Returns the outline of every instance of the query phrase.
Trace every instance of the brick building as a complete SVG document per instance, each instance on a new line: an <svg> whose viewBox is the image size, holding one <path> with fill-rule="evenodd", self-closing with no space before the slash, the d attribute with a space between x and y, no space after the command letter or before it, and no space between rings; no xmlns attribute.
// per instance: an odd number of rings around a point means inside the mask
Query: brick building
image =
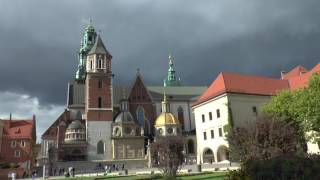
<svg viewBox="0 0 320 180"><path fill-rule="evenodd" d="M8 119L1 119L0 121L2 124L2 128L0 132L2 132L2 139L0 157L1 155L1 161L6 163L19 165L22 169L23 167L26 172L29 172L34 167L35 163L35 159L33 151L36 141L36 120L34 115L32 119L22 120L18 120Z"/></svg>

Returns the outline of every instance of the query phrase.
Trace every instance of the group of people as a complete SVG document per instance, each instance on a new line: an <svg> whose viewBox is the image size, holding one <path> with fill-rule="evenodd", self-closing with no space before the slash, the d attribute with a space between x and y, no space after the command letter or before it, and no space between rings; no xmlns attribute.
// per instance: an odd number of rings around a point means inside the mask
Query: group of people
<svg viewBox="0 0 320 180"><path fill-rule="evenodd" d="M63 176L70 177L68 176L74 177L75 175L75 168L73 167L69 167L67 172L64 168L59 168L57 171L57 168L53 169L52 171L52 175L55 176L60 176L65 175Z"/></svg>
<svg viewBox="0 0 320 180"><path fill-rule="evenodd" d="M33 170L31 174L31 178L34 179L36 178L38 173L37 170Z"/></svg>
<svg viewBox="0 0 320 180"><path fill-rule="evenodd" d="M58 173L56 167L52 172L53 176L59 176L64 175L65 171L65 169L63 168L59 168Z"/></svg>
<svg viewBox="0 0 320 180"><path fill-rule="evenodd" d="M124 169L124 164L122 164L122 166L114 164L110 164L108 165L109 164L105 165L105 170L108 174L109 171L109 173L113 171L125 170Z"/></svg>

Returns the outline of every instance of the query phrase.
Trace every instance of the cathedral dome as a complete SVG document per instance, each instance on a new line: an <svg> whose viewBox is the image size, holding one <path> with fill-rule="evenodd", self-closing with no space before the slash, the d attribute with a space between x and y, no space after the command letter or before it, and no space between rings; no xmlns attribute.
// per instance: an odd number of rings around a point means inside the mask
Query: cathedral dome
<svg viewBox="0 0 320 180"><path fill-rule="evenodd" d="M180 124L178 119L171 113L167 112L163 113L161 113L159 117L156 119L155 123L155 127L159 126L168 125L178 125Z"/></svg>
<svg viewBox="0 0 320 180"><path fill-rule="evenodd" d="M122 112L116 117L114 122L117 123L135 123L133 117L129 111L126 111Z"/></svg>
<svg viewBox="0 0 320 180"><path fill-rule="evenodd" d="M80 121L79 120L75 120L73 121L69 124L67 129L71 129L69 130L74 129L83 129L83 127Z"/></svg>
<svg viewBox="0 0 320 180"><path fill-rule="evenodd" d="M65 133L65 143L75 143L81 141L85 141L86 136L85 131L85 129L81 122L78 120L73 120L68 126Z"/></svg>

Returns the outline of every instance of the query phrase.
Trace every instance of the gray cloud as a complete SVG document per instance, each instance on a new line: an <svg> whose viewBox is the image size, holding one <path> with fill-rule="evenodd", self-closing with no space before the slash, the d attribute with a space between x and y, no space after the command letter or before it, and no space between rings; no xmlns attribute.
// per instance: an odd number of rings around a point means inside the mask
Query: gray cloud
<svg viewBox="0 0 320 180"><path fill-rule="evenodd" d="M315 0L304 1L296 0L273 0L265 1L247 0L209 1L167 0L157 1L151 0L81 1L0 1L0 91L10 91L19 94L27 94L31 97L37 98L40 104L44 106L55 104L60 107L65 104L67 82L73 79L77 64L77 54L83 29L89 18L92 18L96 29L102 31L102 37L107 47L113 56L113 71L115 75L115 83L131 85L135 74L136 68L140 68L147 84L161 84L167 70L167 56L169 52L173 52L177 72L185 84L200 85L209 85L219 71L229 71L278 77L280 70L289 70L295 66L300 64L310 68L319 62L320 22L318 18L320 14L320 2Z"/></svg>

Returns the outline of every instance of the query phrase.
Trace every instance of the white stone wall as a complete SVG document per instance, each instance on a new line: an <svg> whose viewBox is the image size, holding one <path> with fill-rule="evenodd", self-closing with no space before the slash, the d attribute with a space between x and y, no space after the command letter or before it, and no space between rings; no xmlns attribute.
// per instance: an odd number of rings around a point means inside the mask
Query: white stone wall
<svg viewBox="0 0 320 180"><path fill-rule="evenodd" d="M203 152L210 148L214 154L215 159L216 161L218 147L222 145L228 146L228 144L224 137L225 136L219 137L219 128L221 128L228 123L228 109L226 105L228 101L226 94L205 103L201 104L200 106L196 106L194 109L195 120L196 126L197 148L197 163L199 164L204 162L203 157ZM220 118L217 118L216 111L218 108L220 111ZM212 120L209 120L209 112L212 112ZM211 138L211 130L215 131L214 132L214 138ZM205 122L202 121L202 115L206 116L205 117ZM206 141L204 138L204 132L206 132Z"/></svg>
<svg viewBox="0 0 320 180"><path fill-rule="evenodd" d="M231 105L232 113L233 113L234 125L239 125L248 123L256 118L256 114L254 114L253 109L254 105L257 109L257 116L261 113L263 106L271 100L271 96L261 96L255 95L235 94L228 94L228 98Z"/></svg>
<svg viewBox="0 0 320 180"><path fill-rule="evenodd" d="M89 161L100 160L107 160L112 158L112 154L111 149L112 151L111 138L111 127L112 121L88 121L86 122L87 130L87 140L88 144L87 151L88 159ZM104 154L97 154L97 143L101 140L104 142L105 150Z"/></svg>
<svg viewBox="0 0 320 180"><path fill-rule="evenodd" d="M252 120L256 118L256 115L261 113L262 106L270 100L270 96L244 95L246 94L224 94L220 96L201 104L194 107L195 121L196 125L197 141L198 146L197 149L197 163L204 163L203 154L209 147L213 151L215 162L217 162L218 151L219 147L228 147L228 143L225 138L225 133L223 130L223 126L228 124L228 109L227 105L228 101L230 102L233 118L234 125L239 125L248 123ZM220 111L220 118L217 118L216 111L218 108ZM222 128L222 137L219 137L219 128ZM209 120L209 112L212 112L212 120ZM256 107L258 113L256 114L253 111L253 107ZM214 132L214 138L211 138L211 130L215 131ZM204 140L204 136L203 132L206 132L207 140ZM205 122L202 122L202 115L205 115Z"/></svg>

